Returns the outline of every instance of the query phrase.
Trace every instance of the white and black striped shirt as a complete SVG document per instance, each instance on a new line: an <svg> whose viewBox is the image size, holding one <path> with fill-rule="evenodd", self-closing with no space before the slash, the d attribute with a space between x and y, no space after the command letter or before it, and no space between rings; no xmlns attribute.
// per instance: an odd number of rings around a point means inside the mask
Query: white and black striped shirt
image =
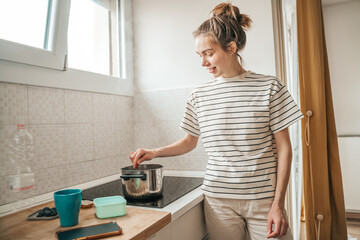
<svg viewBox="0 0 360 240"><path fill-rule="evenodd" d="M246 199L261 199L273 197L275 192L277 165L276 143L273 134L286 128L303 117L301 112L284 85L276 77L257 74L248 70L242 75L231 78L217 78L194 90L188 100L184 116L180 127L193 136L201 136L208 158L204 182L202 186L205 195L221 198Z"/></svg>

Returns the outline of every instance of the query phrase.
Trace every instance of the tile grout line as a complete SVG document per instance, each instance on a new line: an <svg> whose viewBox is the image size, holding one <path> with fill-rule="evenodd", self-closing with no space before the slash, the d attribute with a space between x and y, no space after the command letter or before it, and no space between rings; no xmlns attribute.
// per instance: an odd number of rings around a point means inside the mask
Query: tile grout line
<svg viewBox="0 0 360 240"><path fill-rule="evenodd" d="M66 104L65 89L61 89L63 93L63 119L61 125L62 125L61 127L63 131L62 136L63 136L62 141L62 143L63 149L65 153L63 157L65 168L66 169L68 165L68 159L67 154L69 149L67 149L66 142L66 135L65 137L66 131L65 127L66 125ZM69 183L64 186L68 187ZM68 180L69 182L69 179Z"/></svg>
<svg viewBox="0 0 360 240"><path fill-rule="evenodd" d="M29 85L26 85L26 91L27 97L26 95L27 107L27 123L29 128L30 124L30 115L29 117L30 113L30 109L29 104L30 106L29 95Z"/></svg>
<svg viewBox="0 0 360 240"><path fill-rule="evenodd" d="M94 115L94 93L91 93L91 108L92 106L91 117L92 132L92 136L93 144L92 142L93 147L92 152L93 150L93 154L92 154L94 162L94 168L96 165L95 148L95 132Z"/></svg>

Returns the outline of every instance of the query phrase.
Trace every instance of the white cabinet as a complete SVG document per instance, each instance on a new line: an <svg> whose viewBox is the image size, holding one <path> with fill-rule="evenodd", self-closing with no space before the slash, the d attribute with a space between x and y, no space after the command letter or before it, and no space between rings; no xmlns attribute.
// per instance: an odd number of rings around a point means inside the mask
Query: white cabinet
<svg viewBox="0 0 360 240"><path fill-rule="evenodd" d="M150 240L171 240L172 238L172 234L171 229L172 223L170 223L158 232L149 238L147 239Z"/></svg>
<svg viewBox="0 0 360 240"><path fill-rule="evenodd" d="M178 219L175 222L171 223L172 240L182 240L186 239L191 240L201 240L205 236L207 232L204 214L203 207L203 201L197 205L190 210Z"/></svg>
<svg viewBox="0 0 360 240"><path fill-rule="evenodd" d="M360 213L360 193L359 189L360 177L359 171L360 167L360 137L338 137L340 159L342 175L344 195L345 204L345 208L347 212Z"/></svg>
<svg viewBox="0 0 360 240"><path fill-rule="evenodd" d="M205 236L207 232L204 214L203 209L203 201L202 201L179 218L172 222L161 230L148 239L151 240L185 240L183 239L190 240L202 240Z"/></svg>

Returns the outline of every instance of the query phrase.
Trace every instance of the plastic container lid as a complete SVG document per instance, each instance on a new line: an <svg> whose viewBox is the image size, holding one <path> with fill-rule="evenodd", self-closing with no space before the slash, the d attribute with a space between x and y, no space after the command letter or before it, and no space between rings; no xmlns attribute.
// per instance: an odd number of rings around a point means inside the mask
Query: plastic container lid
<svg viewBox="0 0 360 240"><path fill-rule="evenodd" d="M95 198L93 201L95 205L95 207L110 206L115 204L124 203L126 204L126 199L124 197L120 196L109 196L111 197L107 197Z"/></svg>
<svg viewBox="0 0 360 240"><path fill-rule="evenodd" d="M96 216L99 218L107 218L120 216L124 216L126 213L126 201L124 197L120 196L111 196L109 197L95 198L93 201L96 208Z"/></svg>

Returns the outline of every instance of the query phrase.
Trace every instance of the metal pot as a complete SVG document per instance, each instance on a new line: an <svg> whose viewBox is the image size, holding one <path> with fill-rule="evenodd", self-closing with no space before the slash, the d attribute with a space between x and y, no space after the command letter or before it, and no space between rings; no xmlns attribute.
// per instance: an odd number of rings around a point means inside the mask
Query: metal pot
<svg viewBox="0 0 360 240"><path fill-rule="evenodd" d="M161 196L163 191L163 166L158 164L142 164L136 169L133 168L133 166L129 166L122 168L122 175L119 177L122 178L122 185L123 193L126 198L135 199L143 199Z"/></svg>

